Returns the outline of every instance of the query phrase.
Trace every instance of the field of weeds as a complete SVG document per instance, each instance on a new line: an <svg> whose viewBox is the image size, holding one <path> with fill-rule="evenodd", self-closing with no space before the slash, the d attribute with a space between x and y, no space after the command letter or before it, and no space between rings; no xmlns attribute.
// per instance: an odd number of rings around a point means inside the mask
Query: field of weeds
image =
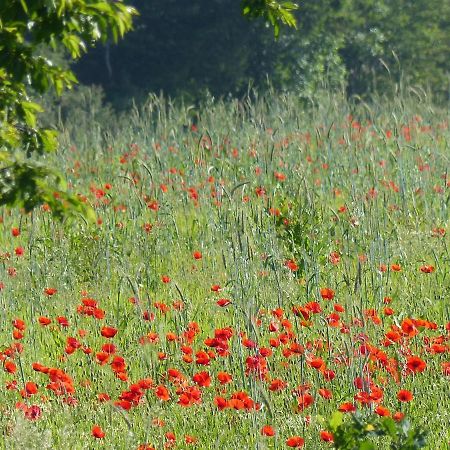
<svg viewBox="0 0 450 450"><path fill-rule="evenodd" d="M54 221L46 204L29 214L3 209L1 215L1 280L0 383L2 448L81 449L263 449L302 448L314 450L331 448L384 449L446 449L450 440L450 256L449 252L450 140L448 113L414 97L356 106L330 98L314 105L303 105L293 96L275 96L205 104L200 108L176 107L156 96L105 131L93 120L81 125L67 124L62 136L63 148L52 163L64 170L72 190L96 209L95 224L81 217L63 222Z"/></svg>

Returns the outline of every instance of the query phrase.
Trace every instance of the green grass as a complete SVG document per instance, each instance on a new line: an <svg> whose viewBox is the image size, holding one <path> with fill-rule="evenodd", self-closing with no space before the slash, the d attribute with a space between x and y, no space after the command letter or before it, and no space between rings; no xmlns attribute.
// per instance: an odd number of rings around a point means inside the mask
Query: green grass
<svg viewBox="0 0 450 450"><path fill-rule="evenodd" d="M329 449L319 438L333 412L345 402L354 402L356 377L368 372L374 385L384 390L380 403L394 413L401 410L415 426L427 428L430 449L446 449L449 441L449 376L443 373L442 364L449 361L449 246L447 174L450 154L448 113L421 99L407 97L357 106L331 96L307 107L291 95L274 95L245 101L209 102L197 111L197 131L190 128L191 107L176 107L160 98L151 98L147 105L103 129L92 119L83 131L68 123L63 135L62 149L53 162L64 170L74 190L95 206L100 224L53 222L50 213L39 209L29 215L3 209L0 276L1 349L3 362L13 361L18 369L12 374L0 370L2 448L136 449L145 442L159 449L171 445L165 433L176 433L174 448L266 449L285 448L287 438L297 435L305 439L305 449ZM211 386L201 388L201 402L185 407L178 405L180 387L167 379L169 368L177 369L186 377L186 386L194 386L193 374L206 370L211 376ZM139 404L126 411L114 405L123 391L145 377L169 388L171 398L166 403L158 399L153 389L144 390ZM204 341L225 326L232 329L228 355L214 358L207 367L195 363L195 352L209 350ZM32 369L34 362L64 370L73 380L74 394L59 396L47 388L49 377ZM419 328L415 336L385 347L385 333L408 318L424 319L437 325L436 329ZM271 345L269 339L289 330L288 340L266 357L267 374L261 377L246 372L248 357ZM109 364L99 365L95 356L105 342L112 342L126 362L127 381L118 380ZM218 410L214 398L244 391L262 407L258 411ZM386 353L396 371L389 371L360 350L364 341ZM84 297L94 298L106 316L100 320L79 314L77 308ZM307 323L292 308L316 301L323 309ZM408 354L420 356L428 365L423 373L406 374L405 365ZM307 362L313 356L321 357L336 376L331 382ZM307 384L315 402L299 412L297 386ZM38 420L28 420L16 405L19 401L42 408ZM74 337L93 353L65 353L67 337ZM22 319L26 325L23 339L12 339L13 319ZM19 392L29 380L38 384L38 393L23 400ZM330 326L328 319L336 303L344 308L337 327ZM400 389L409 389L414 396L413 402L400 404L395 396ZM192 321L201 329L190 344L184 336ZM233 382L222 387L216 378L219 371L229 372ZM268 389L272 379L282 379L287 386L278 393ZM117 335L108 340L99 331L105 325L117 328ZM432 354L429 346L441 336L444 353ZM185 363L181 346L192 346L194 362ZM303 347L303 354L287 356L285 351L295 342ZM319 289L327 287L335 291L334 300L322 300ZM102 427L106 437L96 440L90 433L94 424ZM4 351L20 341L24 351L9 356ZM276 437L260 436L263 425L273 425ZM289 323L281 324L271 312L280 307ZM140 343L148 333L157 333L157 343ZM319 387L332 391L333 399L325 400L318 393ZM385 315L385 297L390 297L393 315ZM299 267L294 273L284 264L292 258ZM67 317L69 327L58 326L57 316ZM378 405L362 406L355 404L367 415ZM332 251L340 254L339 264L329 262ZM107 393L112 401L98 402L98 393ZM42 315L51 319L51 324L43 327L38 320ZM380 323L370 320L368 309L375 310ZM215 303L223 297L232 302L224 308ZM155 307L155 302L169 306L165 314ZM433 265L433 273L420 272L423 265ZM53 296L44 295L45 288L57 288ZM186 434L197 439L195 444L185 443ZM11 228L20 227L20 236L12 237ZM168 332L176 334L176 342L165 339ZM257 348L246 348L245 339L252 340ZM16 247L24 247L23 256L14 255ZM154 320L143 320L144 312L154 315ZM389 268L393 263L401 266L399 273ZM212 292L212 285L221 285L221 292ZM171 278L169 284L160 281L164 274ZM200 260L193 257L194 250L203 253ZM271 321L280 331L268 331ZM5 388L15 380L18 389ZM379 442L377 448L388 448L387 442Z"/></svg>

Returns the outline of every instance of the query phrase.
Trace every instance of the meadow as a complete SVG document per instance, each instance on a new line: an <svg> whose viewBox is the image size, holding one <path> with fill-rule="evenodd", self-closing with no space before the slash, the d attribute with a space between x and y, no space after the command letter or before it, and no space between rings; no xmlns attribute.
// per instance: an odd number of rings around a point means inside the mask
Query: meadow
<svg viewBox="0 0 450 450"><path fill-rule="evenodd" d="M373 447L351 444L339 448L420 448L420 440L396 447L388 437L376 436L376 421L389 416L397 429L425 430L428 450L447 449L450 441L450 328L449 179L450 138L448 110L433 106L424 93L413 91L396 98L353 104L337 96L304 103L291 94L253 95L246 100L208 101L200 108L176 106L156 95L118 121L100 125L91 111L76 123L64 123L60 152L49 161L63 171L73 191L94 207L97 216L93 224L81 216L58 222L45 205L29 213L3 208L1 215L0 315L0 403L1 449L263 449L302 448L314 450L333 448L333 425L359 418Z"/></svg>

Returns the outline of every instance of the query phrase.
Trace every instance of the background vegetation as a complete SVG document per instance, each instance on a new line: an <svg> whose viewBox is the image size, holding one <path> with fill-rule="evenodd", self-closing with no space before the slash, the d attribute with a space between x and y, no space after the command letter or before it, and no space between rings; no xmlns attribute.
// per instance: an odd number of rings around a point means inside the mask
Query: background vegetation
<svg viewBox="0 0 450 450"><path fill-rule="evenodd" d="M296 13L298 29L283 29L277 41L263 21L249 21L242 15L240 2L227 0L195 0L188 2L173 0L131 0L141 14L135 21L135 30L117 45L108 44L99 47L82 58L75 66L75 71L83 83L102 85L109 99L120 105L129 103L132 97L141 98L149 92L162 92L173 97L181 95L189 99L197 99L206 89L216 96L241 95L247 91L249 82L261 89L267 87L267 77L277 89L296 91L306 96L312 95L320 87L345 87L348 94L367 96L374 92L392 94L401 84L418 85L433 92L442 100L448 100L450 61L449 43L450 27L450 1L436 0L302 0Z"/></svg>

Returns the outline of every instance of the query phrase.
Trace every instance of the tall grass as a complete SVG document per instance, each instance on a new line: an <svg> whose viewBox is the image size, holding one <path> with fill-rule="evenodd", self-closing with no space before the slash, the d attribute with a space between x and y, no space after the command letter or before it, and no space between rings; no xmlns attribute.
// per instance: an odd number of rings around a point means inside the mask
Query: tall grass
<svg viewBox="0 0 450 450"><path fill-rule="evenodd" d="M448 112L434 106L423 92L407 91L397 98L375 98L369 103L346 101L343 95L327 93L306 101L288 93L261 96L254 92L242 100L217 101L211 98L199 106L176 105L164 97L150 96L145 104L119 117L101 117L87 106L70 115L70 122L62 123L61 149L53 162L65 172L73 190L95 206L99 223L56 223L44 208L29 215L3 209L0 279L5 285L0 293L3 363L14 361L16 373L0 373L3 448L135 448L147 442L158 448L285 448L287 437L298 435L305 439L305 449L329 448L318 436L333 412L345 402L353 402L367 415L381 403L393 413L400 411L429 432L429 449L445 449L450 441L448 408L449 380L441 365L449 360L448 247L448 188L449 145ZM64 370L73 380L75 393L58 395L47 388L49 377L32 369L34 362ZM127 380L119 380L109 363L101 365L96 356L106 342L113 342L126 363ZM200 387L201 401L186 408L177 403L182 389L194 385L193 374L207 370L212 380L209 387ZM355 378L369 375L373 386L383 389L383 398L364 407L355 401ZM437 328L414 325L417 333L385 347L386 332L408 318L436 323ZM140 403L127 410L114 405L123 391L143 378L152 378L155 387L141 391ZM227 408L220 412L214 400L243 390L261 408L251 411ZM282 333L288 341L273 349L261 374L249 369L249 359ZM229 326L233 332L226 355L204 343L218 330ZM106 316L101 320L76 312L82 298L94 298ZM406 374L405 365L408 355L419 355L428 364L424 373ZM362 347L364 343L385 352L396 370L389 371ZM18 403L39 405L42 411L38 420L26 419ZM319 303L323 312L306 317L294 312L312 300ZM207 366L195 363L195 353L212 349L216 355ZM312 357L320 357L336 377L328 382L324 370L311 367ZM311 394L315 401L303 410L299 406L299 385ZM413 402L400 404L395 396L400 388L413 391ZM38 393L22 399L20 392L29 380L38 384ZM11 337L15 318L25 321L24 337ZM153 388L165 384L172 398L161 402ZM103 338L99 332L105 324L119 330L113 339ZM185 380L177 385L167 376L171 367L183 373ZM184 334L195 321L201 329L191 344ZM232 383L221 386L217 379L217 372L231 373ZM273 438L260 435L263 425L272 425L277 432ZM100 440L91 436L92 425L100 425L106 436ZM287 385L279 393L268 389L275 378ZM183 361L183 346L192 347L194 362ZM318 393L318 388L329 388L334 398L325 401ZM322 287L335 291L334 300L321 299ZM66 338L75 337L80 345L72 354ZM286 323L276 318L271 311L282 307ZM7 351L14 343L24 344L22 353ZM442 342L444 352L431 351L432 343ZM100 403L97 394L106 392L112 400ZM40 325L39 317L51 318L50 325ZM304 350L288 355L294 343ZM428 265L436 270L424 274L419 268ZM62 316L69 320L67 328L56 321ZM185 435L194 436L196 444L185 443ZM217 306L218 299L230 300L229 306ZM286 266L290 259L299 266L294 271ZM334 327L330 315L341 309ZM57 288L55 295L45 295L45 288ZM333 253L340 255L338 263L329 262ZM20 228L20 236L12 237L11 229ZM172 444L168 432L174 432L177 440ZM387 448L387 441L379 441L378 448ZM401 271L392 270L391 264L399 264ZM201 251L201 260L192 256Z"/></svg>

